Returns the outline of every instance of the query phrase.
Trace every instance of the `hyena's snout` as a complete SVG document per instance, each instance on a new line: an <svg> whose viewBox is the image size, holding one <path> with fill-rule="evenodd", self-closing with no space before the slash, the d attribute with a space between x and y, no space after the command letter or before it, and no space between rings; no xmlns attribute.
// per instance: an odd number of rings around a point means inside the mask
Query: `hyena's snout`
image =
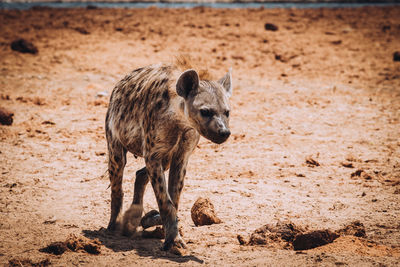
<svg viewBox="0 0 400 267"><path fill-rule="evenodd" d="M226 141L229 137L231 133L229 128L225 122L221 121L215 120L213 124L215 124L209 130L210 140L215 143L220 144Z"/></svg>
<svg viewBox="0 0 400 267"><path fill-rule="evenodd" d="M226 141L229 137L231 133L229 129L228 128L225 128L218 130L218 134L221 139L221 140Z"/></svg>

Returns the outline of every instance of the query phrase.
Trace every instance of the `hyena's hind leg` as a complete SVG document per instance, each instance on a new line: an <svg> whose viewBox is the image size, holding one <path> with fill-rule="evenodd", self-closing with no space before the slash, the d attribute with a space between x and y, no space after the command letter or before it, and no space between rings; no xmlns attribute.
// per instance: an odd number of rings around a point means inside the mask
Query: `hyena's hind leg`
<svg viewBox="0 0 400 267"><path fill-rule="evenodd" d="M136 176L134 188L134 194L132 204L130 208L125 212L123 220L123 235L130 235L134 233L139 225L142 217L143 209L143 199L146 186L149 181L149 177L148 172L146 166L136 172ZM161 218L160 223L161 225Z"/></svg>
<svg viewBox="0 0 400 267"><path fill-rule="evenodd" d="M119 141L115 140L110 140L111 138L107 135L108 145L108 158L109 156L108 169L109 174L111 189L111 214L109 223L107 229L110 230L115 230L117 225L116 222L122 208L123 197L122 182L123 177L123 173L126 163L126 150Z"/></svg>

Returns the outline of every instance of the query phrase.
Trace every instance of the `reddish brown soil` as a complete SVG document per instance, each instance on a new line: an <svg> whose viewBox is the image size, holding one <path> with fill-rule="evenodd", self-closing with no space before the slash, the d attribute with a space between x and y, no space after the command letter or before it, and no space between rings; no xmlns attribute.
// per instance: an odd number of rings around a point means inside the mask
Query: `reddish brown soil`
<svg viewBox="0 0 400 267"><path fill-rule="evenodd" d="M305 266L309 265L400 266L400 62L393 60L393 53L400 50L400 7L388 8L289 10L231 10L198 8L186 10L149 9L71 9L67 10L37 9L26 11L0 11L0 106L14 113L13 125L0 127L0 263L47 263L48 258L53 265L141 266L182 264L190 266L200 264L215 266L238 265ZM180 206L179 218L188 247L187 257L178 257L159 250L163 241L136 237L129 238L107 233L103 228L108 224L110 200L106 170L106 144L104 136L104 119L109 95L115 83L134 68L153 63L171 61L178 53L188 53L201 65L208 66L211 73L220 76L233 66L234 92L232 99L231 138L221 146L202 139L190 162ZM266 224L274 224L278 221L290 220L297 225L312 230L341 228L356 220L364 224L367 237L344 236L327 245L300 252L263 246L240 246L236 235L249 236L254 230ZM71 234L100 240L101 254L93 255L81 252L50 255L38 251L50 243L65 240ZM191 220L190 210L197 197L209 197L223 223L196 227ZM124 180L125 208L131 203L135 171L144 165L143 160L129 156ZM32 42L38 49L38 55L24 54L11 50L10 43L19 38ZM151 188L147 188L145 199L145 212L157 207ZM265 31L266 22L279 26L277 31Z"/></svg>

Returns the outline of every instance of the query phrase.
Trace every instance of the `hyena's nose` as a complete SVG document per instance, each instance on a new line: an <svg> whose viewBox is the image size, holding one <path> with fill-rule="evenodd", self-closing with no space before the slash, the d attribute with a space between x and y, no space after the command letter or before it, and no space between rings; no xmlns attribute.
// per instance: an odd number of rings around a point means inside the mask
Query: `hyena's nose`
<svg viewBox="0 0 400 267"><path fill-rule="evenodd" d="M222 129L218 131L218 135L219 134L221 138L227 139L230 135L231 134L230 130L225 128L226 129Z"/></svg>

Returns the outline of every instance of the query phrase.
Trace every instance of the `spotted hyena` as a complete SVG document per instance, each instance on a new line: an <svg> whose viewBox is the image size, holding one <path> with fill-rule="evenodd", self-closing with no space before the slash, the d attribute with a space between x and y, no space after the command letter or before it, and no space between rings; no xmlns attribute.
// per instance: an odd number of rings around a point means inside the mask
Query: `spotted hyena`
<svg viewBox="0 0 400 267"><path fill-rule="evenodd" d="M111 185L111 216L108 226L108 230L115 230L123 199L122 181L124 168L126 163L126 154L129 150L136 157L143 157L145 161L145 167L136 172L133 201L131 206L125 214L123 220L123 230L135 228L139 225L143 210L143 197L146 185L150 180L155 194L160 212L158 216L165 230L165 241L163 249L168 251L172 246L181 247L186 247L179 234L177 215L179 199L183 187L188 159L198 143L200 135L220 145L230 137L229 122L229 114L230 110L229 99L232 93L232 80L230 71L218 81L202 80L196 70L188 69L182 72L177 66L159 64L136 69L119 82L115 87L111 96L105 124L109 160L108 168ZM164 174L169 168L168 188Z"/></svg>

